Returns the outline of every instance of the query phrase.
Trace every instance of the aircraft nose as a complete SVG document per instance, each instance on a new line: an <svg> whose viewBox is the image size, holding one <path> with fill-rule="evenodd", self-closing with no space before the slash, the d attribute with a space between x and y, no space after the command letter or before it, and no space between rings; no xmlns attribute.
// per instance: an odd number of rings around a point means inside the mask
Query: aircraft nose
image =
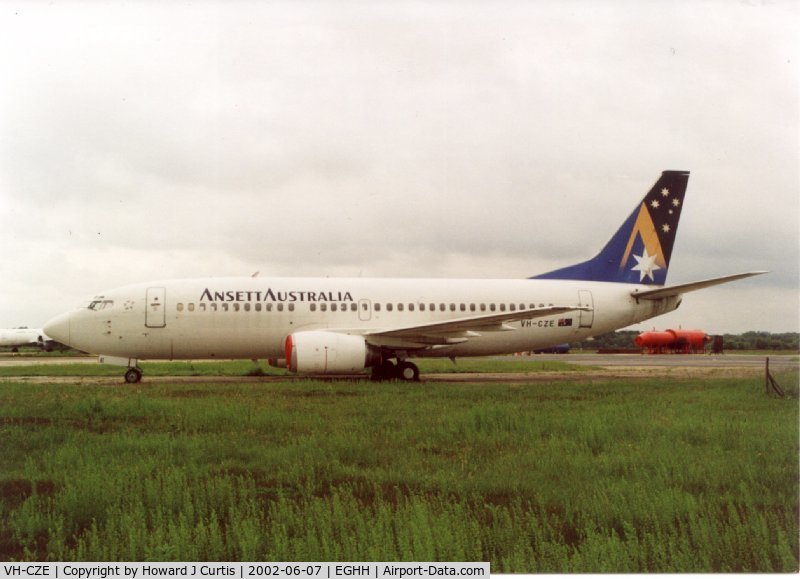
<svg viewBox="0 0 800 579"><path fill-rule="evenodd" d="M70 314L66 313L58 316L50 320L44 325L43 330L45 334L54 340L64 344L69 345L71 340L71 333Z"/></svg>

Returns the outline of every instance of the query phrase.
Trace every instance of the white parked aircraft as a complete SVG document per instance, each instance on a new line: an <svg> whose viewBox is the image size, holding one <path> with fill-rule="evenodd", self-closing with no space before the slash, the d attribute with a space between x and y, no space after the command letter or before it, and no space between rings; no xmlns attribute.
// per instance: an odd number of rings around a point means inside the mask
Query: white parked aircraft
<svg viewBox="0 0 800 579"><path fill-rule="evenodd" d="M527 279L460 279L266 278L210 278L158 281L126 286L97 295L81 308L54 318L44 326L48 335L75 348L100 355L100 361L127 366L126 382L138 382L143 375L136 362L141 359L269 358L272 364L284 364L294 372L317 374L354 374L371 368L373 378L419 379L419 371L411 358L496 355L543 348L606 333L677 309L683 293L765 272L750 272L674 286L664 286L689 174L684 171L665 171L600 253L591 260Z"/></svg>
<svg viewBox="0 0 800 579"><path fill-rule="evenodd" d="M11 329L0 329L0 346L16 348L20 346L34 345L45 347L47 343L52 341L41 329L19 328Z"/></svg>

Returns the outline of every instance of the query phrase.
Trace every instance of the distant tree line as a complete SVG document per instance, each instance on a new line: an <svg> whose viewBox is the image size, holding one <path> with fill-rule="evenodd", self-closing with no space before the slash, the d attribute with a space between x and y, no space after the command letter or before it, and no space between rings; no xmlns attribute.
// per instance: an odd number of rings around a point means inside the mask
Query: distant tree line
<svg viewBox="0 0 800 579"><path fill-rule="evenodd" d="M735 334L724 334L723 336L725 349L734 350L791 350L798 351L800 348L800 333L780 333L758 332L753 331L737 335Z"/></svg>
<svg viewBox="0 0 800 579"><path fill-rule="evenodd" d="M750 331L740 334L723 334L724 350L773 350L800 351L800 333L795 332L783 333L775 333ZM627 330L601 335L593 339L571 344L573 349L582 349L586 350L636 348L634 338L642 332Z"/></svg>

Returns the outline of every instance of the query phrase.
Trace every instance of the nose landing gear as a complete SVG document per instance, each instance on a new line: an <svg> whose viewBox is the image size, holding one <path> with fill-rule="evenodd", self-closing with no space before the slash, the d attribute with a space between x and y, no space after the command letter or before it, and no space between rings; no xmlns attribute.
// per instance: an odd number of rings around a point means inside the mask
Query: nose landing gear
<svg viewBox="0 0 800 579"><path fill-rule="evenodd" d="M137 367L130 367L126 372L124 376L126 383L131 383L131 384L140 382L142 378L142 371Z"/></svg>
<svg viewBox="0 0 800 579"><path fill-rule="evenodd" d="M124 367L128 368L124 375L125 382L131 384L140 382L142 378L142 370L137 365L138 360L135 358L128 358L100 355L98 361L101 363Z"/></svg>

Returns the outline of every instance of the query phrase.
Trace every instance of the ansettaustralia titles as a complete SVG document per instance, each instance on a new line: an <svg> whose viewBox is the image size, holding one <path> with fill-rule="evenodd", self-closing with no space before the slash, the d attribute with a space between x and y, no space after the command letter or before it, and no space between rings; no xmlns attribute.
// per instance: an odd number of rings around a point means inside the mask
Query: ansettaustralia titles
<svg viewBox="0 0 800 579"><path fill-rule="evenodd" d="M250 302L254 301L263 302L269 301L280 302L354 302L352 295L349 291L313 291L303 290L273 291L272 287L265 290L236 290L214 291L207 288L201 294L200 301L221 302Z"/></svg>

